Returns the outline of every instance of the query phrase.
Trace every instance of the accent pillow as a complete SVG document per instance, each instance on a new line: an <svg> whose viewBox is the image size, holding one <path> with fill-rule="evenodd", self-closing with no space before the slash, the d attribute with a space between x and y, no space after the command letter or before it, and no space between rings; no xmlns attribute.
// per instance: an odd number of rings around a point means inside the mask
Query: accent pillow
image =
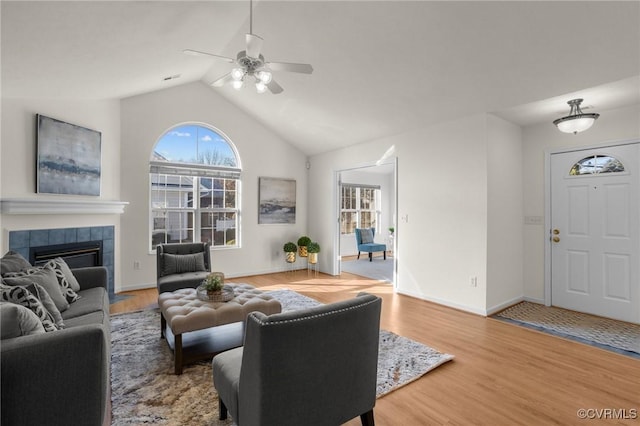
<svg viewBox="0 0 640 426"><path fill-rule="evenodd" d="M51 298L60 312L64 311L69 307L69 303L62 290L56 275L55 271L46 267L44 268L32 268L19 273L13 273L7 274L4 278L7 285L14 286L27 286L32 283L36 283L40 285L44 288Z"/></svg>
<svg viewBox="0 0 640 426"><path fill-rule="evenodd" d="M206 271L204 257L204 253L200 252L201 253L187 254L183 255L163 254L164 267L163 271L163 275L168 275L189 272Z"/></svg>
<svg viewBox="0 0 640 426"><path fill-rule="evenodd" d="M373 231L369 228L365 228L367 229L361 229L361 236L362 244L367 244L372 243L374 242L373 235Z"/></svg>
<svg viewBox="0 0 640 426"><path fill-rule="evenodd" d="M21 305L31 310L39 319L43 327L46 332L59 330L58 329L51 316L40 301L23 286L9 286L4 284L0 284L0 300L9 302Z"/></svg>
<svg viewBox="0 0 640 426"><path fill-rule="evenodd" d="M53 319L54 322L59 329L65 328L64 322L60 312L56 306L52 299L46 290L40 285L34 282L31 283L31 284L24 286L31 294L38 298Z"/></svg>
<svg viewBox="0 0 640 426"><path fill-rule="evenodd" d="M0 260L0 275L5 275L6 273L17 272L27 268L31 268L31 265L23 256L16 252L8 251Z"/></svg>
<svg viewBox="0 0 640 426"><path fill-rule="evenodd" d="M81 297L73 290L71 283L68 280L66 274L73 275L64 261L59 262L54 259L38 267L32 267L17 273L11 273L6 275L5 277L9 277L26 276L31 275L43 270L49 270L53 271L61 292L67 303L67 307L61 308L59 302L54 295L52 295L48 288L44 286L50 294L61 312L67 309L69 303L73 303ZM63 263L67 268L68 272L65 274ZM74 276L74 280L78 283Z"/></svg>
<svg viewBox="0 0 640 426"><path fill-rule="evenodd" d="M79 284L68 265L62 258L55 258L54 260L58 266L64 277L68 283L70 288L75 292L77 292L81 289ZM70 299L69 302L73 302Z"/></svg>
<svg viewBox="0 0 640 426"><path fill-rule="evenodd" d="M41 334L45 333L44 327L34 312L23 306L8 302L0 302L0 324L3 324L0 328L0 339L7 339L26 335L37 334Z"/></svg>

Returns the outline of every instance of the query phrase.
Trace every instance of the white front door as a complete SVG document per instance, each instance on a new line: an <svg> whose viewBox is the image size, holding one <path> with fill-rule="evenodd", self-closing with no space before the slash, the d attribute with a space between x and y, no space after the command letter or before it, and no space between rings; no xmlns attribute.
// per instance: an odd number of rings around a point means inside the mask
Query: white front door
<svg viewBox="0 0 640 426"><path fill-rule="evenodd" d="M640 324L640 200L639 143L625 145L560 153L551 155L551 303L555 306Z"/></svg>

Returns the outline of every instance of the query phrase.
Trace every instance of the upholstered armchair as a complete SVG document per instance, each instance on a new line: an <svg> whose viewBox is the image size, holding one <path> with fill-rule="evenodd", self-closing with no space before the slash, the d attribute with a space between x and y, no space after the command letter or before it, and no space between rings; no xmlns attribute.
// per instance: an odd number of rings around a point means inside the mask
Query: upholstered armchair
<svg viewBox="0 0 640 426"><path fill-rule="evenodd" d="M172 243L170 244L161 244L156 247L157 261L157 283L158 293L173 291L182 288L196 288L205 278L210 271L210 252L208 243Z"/></svg>
<svg viewBox="0 0 640 426"><path fill-rule="evenodd" d="M372 261L372 256L373 252L377 252L382 251L384 260L386 260L386 244L374 243L375 232L375 228L355 228L355 235L357 243L358 253L358 260L361 252L368 252L369 261Z"/></svg>
<svg viewBox="0 0 640 426"><path fill-rule="evenodd" d="M362 293L355 298L331 304L268 316L255 311L247 316L244 346L216 355L213 360L213 382L219 397L221 421L226 418L228 411L238 426L313 426L340 425L359 415L364 426L374 426L373 410L376 399L377 369L381 299L370 294Z"/></svg>

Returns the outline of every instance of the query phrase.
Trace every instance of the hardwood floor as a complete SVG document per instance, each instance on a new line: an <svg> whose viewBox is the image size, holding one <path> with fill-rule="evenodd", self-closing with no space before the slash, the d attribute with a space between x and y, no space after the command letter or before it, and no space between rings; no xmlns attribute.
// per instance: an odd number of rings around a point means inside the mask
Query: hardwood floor
<svg viewBox="0 0 640 426"><path fill-rule="evenodd" d="M344 273L339 278L321 274L317 277L310 277L305 270L292 273L281 273L230 279L226 281L249 283L264 290L289 288L325 303L349 298L363 290L383 297L381 327L423 343L440 351L453 354L456 358L408 385L377 400L374 412L377 426L460 425L547 425L598 424L640 424L640 360L546 334L394 293L390 285ZM132 311L156 306L157 292L153 289L126 293L134 296L111 306L111 313ZM581 419L577 414L579 409L587 409L590 421ZM358 418L346 423L352 426L361 424Z"/></svg>

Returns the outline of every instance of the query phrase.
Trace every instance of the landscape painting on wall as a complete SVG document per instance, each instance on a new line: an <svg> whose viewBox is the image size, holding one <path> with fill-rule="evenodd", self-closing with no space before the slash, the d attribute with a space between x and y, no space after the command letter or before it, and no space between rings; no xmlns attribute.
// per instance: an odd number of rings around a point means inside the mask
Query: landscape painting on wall
<svg viewBox="0 0 640 426"><path fill-rule="evenodd" d="M291 179L259 177L259 209L258 224L294 224L296 213L296 181Z"/></svg>
<svg viewBox="0 0 640 426"><path fill-rule="evenodd" d="M37 114L37 193L45 193L100 196L101 163L101 133L96 131Z"/></svg>

